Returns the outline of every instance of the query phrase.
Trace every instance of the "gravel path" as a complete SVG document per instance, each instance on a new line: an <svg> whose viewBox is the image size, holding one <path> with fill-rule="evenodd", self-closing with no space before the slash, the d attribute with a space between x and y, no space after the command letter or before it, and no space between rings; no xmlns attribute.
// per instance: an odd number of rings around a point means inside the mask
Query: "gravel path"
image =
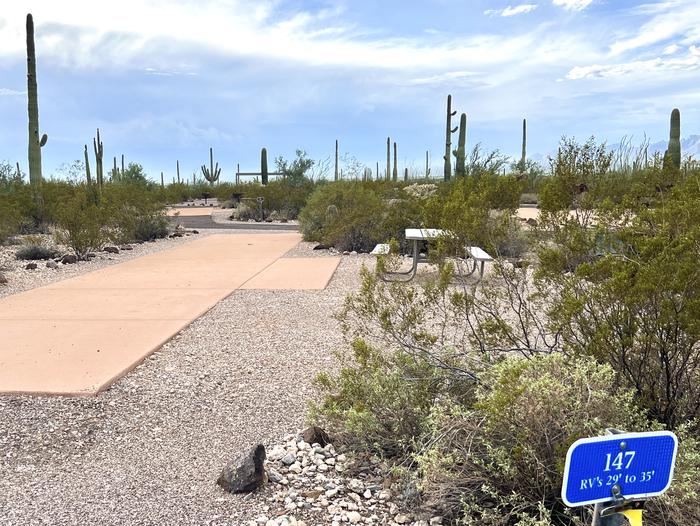
<svg viewBox="0 0 700 526"><path fill-rule="evenodd" d="M258 442L270 444L303 426L307 400L312 396L311 381L317 372L334 367L331 352L342 344L339 329L331 314L339 308L347 291L358 287L360 264L373 260L366 256L345 256L331 282L325 291L237 291L191 325L136 369L96 398L54 398L0 397L0 525L34 525L104 524L137 525L192 524L235 525L260 513L260 503L253 498L227 494L214 483L226 461ZM288 255L310 255L313 244L302 243Z"/></svg>

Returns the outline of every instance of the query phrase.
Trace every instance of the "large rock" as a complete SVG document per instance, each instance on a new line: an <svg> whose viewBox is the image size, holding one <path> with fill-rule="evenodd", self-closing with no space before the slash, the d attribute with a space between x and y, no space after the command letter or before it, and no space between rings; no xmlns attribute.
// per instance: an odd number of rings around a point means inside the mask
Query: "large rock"
<svg viewBox="0 0 700 526"><path fill-rule="evenodd" d="M66 254L61 258L61 262L64 264L73 264L77 263L78 259L76 255L72 254Z"/></svg>
<svg viewBox="0 0 700 526"><path fill-rule="evenodd" d="M318 444L323 447L332 442L327 432L321 428L317 426L312 426L305 429L302 433L302 437L305 442L309 444Z"/></svg>
<svg viewBox="0 0 700 526"><path fill-rule="evenodd" d="M262 444L258 444L242 459L237 459L226 465L216 483L226 490L232 493L242 493L251 492L260 487L265 482L265 476L264 463L266 456L265 448Z"/></svg>
<svg viewBox="0 0 700 526"><path fill-rule="evenodd" d="M25 270L33 270L37 269L38 265L36 264L38 263L32 262L30 263L29 263L25 266Z"/></svg>
<svg viewBox="0 0 700 526"><path fill-rule="evenodd" d="M50 260L46 262L46 267L52 269L58 269L59 267L58 263L52 260Z"/></svg>
<svg viewBox="0 0 700 526"><path fill-rule="evenodd" d="M8 279L7 278L4 274L0 272L0 284L6 284L8 283Z"/></svg>
<svg viewBox="0 0 700 526"><path fill-rule="evenodd" d="M119 253L119 248L115 246L105 246L103 249L103 251L108 253L117 254Z"/></svg>

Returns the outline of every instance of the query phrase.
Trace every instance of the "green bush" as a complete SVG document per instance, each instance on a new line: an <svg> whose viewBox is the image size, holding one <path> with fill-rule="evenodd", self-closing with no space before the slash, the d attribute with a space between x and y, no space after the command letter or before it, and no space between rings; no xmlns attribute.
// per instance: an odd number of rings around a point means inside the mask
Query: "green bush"
<svg viewBox="0 0 700 526"><path fill-rule="evenodd" d="M416 456L419 465L420 485L426 505L437 508L452 518L460 518L460 523L498 526L535 524L578 525L588 524L587 511L573 511L566 508L560 497L566 450L578 438L600 435L606 427L639 431L648 427L643 415L634 405L632 391L618 388L613 369L586 358L568 360L557 353L528 360L517 358L506 359L484 372L473 405L457 404L448 399L433 408L422 444L427 445Z"/></svg>
<svg viewBox="0 0 700 526"><path fill-rule="evenodd" d="M436 396L446 389L436 370L426 363L413 360L411 356L400 352L388 355L358 339L353 342L351 359L337 376L322 374L317 377L316 385L325 395L321 404L312 407L312 418L340 432L340 439L360 448L392 457L405 454L415 448L415 439L422 434L425 420Z"/></svg>
<svg viewBox="0 0 700 526"><path fill-rule="evenodd" d="M123 182L106 185L103 191L101 207L109 221L109 236L112 241L118 243L127 243L137 241L149 241L167 236L169 232L169 226L167 218L164 213L164 208L156 193L148 191L144 184Z"/></svg>
<svg viewBox="0 0 700 526"><path fill-rule="evenodd" d="M390 186L383 182L340 181L317 186L299 217L301 229L304 239L331 245L340 250L367 252L372 250L376 244L395 238L405 247L404 232L406 228L420 226L421 205L419 199L402 192L399 186Z"/></svg>
<svg viewBox="0 0 700 526"><path fill-rule="evenodd" d="M160 212L141 213L136 219L132 234L133 240L142 242L151 241L158 239L167 237L169 233L169 223L167 218L164 213Z"/></svg>
<svg viewBox="0 0 700 526"><path fill-rule="evenodd" d="M57 224L60 229L56 233L56 238L58 242L71 248L79 259L85 259L88 253L100 250L108 239L108 220L105 210L96 206L86 187L82 186L76 189L76 195L58 208L56 213L57 217Z"/></svg>

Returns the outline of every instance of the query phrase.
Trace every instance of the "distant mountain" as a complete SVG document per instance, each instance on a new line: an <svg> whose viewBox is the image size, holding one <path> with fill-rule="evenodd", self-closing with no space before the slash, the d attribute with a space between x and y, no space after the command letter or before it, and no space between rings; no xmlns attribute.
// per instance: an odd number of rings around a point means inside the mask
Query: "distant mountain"
<svg viewBox="0 0 700 526"><path fill-rule="evenodd" d="M685 157L689 155L696 159L700 159L700 135L693 135L681 139L681 148L682 156ZM668 140L660 141L649 145L649 153L652 155L658 152L662 154L666 151L668 144Z"/></svg>

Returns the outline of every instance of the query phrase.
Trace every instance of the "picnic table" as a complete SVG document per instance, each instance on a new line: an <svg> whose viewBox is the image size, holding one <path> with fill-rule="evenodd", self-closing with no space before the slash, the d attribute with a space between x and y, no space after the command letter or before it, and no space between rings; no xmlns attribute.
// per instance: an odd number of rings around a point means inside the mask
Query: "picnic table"
<svg viewBox="0 0 700 526"><path fill-rule="evenodd" d="M415 277L419 262L426 262L428 258L420 258L419 242L433 240L443 237L448 237L452 235L449 231L440 229L430 228L407 228L405 231L405 237L407 241L412 241L412 267L407 271L403 271L387 272L382 278L386 281L410 281ZM465 274L459 274L459 277L466 277L474 273L478 264L480 269L479 280L483 277L485 263L494 259L480 247L472 246L465 247L468 258L474 262L471 271ZM388 253L389 244L376 245L378 246L371 252L377 254L384 254Z"/></svg>

